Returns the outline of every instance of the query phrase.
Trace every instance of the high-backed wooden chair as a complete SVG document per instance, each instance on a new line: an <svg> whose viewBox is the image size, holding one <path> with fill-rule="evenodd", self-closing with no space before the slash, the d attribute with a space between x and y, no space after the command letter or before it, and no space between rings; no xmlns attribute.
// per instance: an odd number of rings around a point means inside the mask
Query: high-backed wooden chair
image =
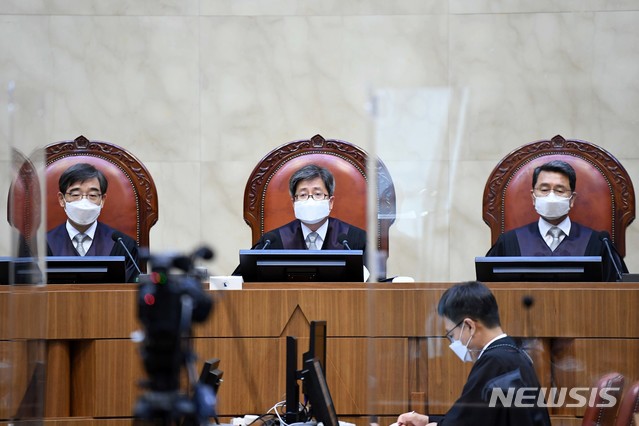
<svg viewBox="0 0 639 426"><path fill-rule="evenodd" d="M639 413L639 381L631 385L623 396L617 415L615 426L637 426L635 419L635 414Z"/></svg>
<svg viewBox="0 0 639 426"><path fill-rule="evenodd" d="M609 232L612 240L621 255L625 257L625 230L635 218L635 196L633 184L627 172L615 157L597 145L582 140L567 140L558 135L550 140L542 140L526 144L509 153L497 165L489 176L485 188L483 198L483 219L491 229L491 244L495 243L501 233L537 220L538 216L533 207L530 193L534 168L546 162L554 160L562 160L570 163L577 173L576 190L578 195L574 206L570 213L570 219L597 230Z"/></svg>
<svg viewBox="0 0 639 426"><path fill-rule="evenodd" d="M625 380L623 375L617 372L611 372L601 377L596 384L597 394L593 404L590 404L586 407L582 421L582 426L614 426L618 407L618 403L609 406L609 399L603 399L601 390L607 388L606 395L613 397L618 401L622 394Z"/></svg>
<svg viewBox="0 0 639 426"><path fill-rule="evenodd" d="M113 227L135 239L140 247L149 247L150 228L158 221L158 201L156 188L153 179L144 165L132 154L123 148L108 142L90 141L82 135L72 141L65 141L51 144L45 147L46 217L45 224L47 232L66 220L66 214L59 205L57 195L59 191L58 180L63 171L74 164L82 162L90 163L104 173L108 181L107 199L98 220ZM28 239L32 237L39 226L40 209L33 201L34 193L39 194L37 177L30 162L25 161L12 185L9 196L8 211L8 220L14 226Z"/></svg>
<svg viewBox="0 0 639 426"><path fill-rule="evenodd" d="M252 231L252 244L256 244L263 233L294 220L294 215L288 185L291 175L305 164L313 163L331 170L335 178L335 203L331 215L363 229L367 228L366 206L367 202L367 153L351 143L339 140L325 139L319 134L308 140L295 141L277 147L260 160L248 178L244 195L244 219ZM396 208L395 189L390 175L382 161L378 160L377 165L378 187L378 249L388 256L389 244L389 228L394 223Z"/></svg>

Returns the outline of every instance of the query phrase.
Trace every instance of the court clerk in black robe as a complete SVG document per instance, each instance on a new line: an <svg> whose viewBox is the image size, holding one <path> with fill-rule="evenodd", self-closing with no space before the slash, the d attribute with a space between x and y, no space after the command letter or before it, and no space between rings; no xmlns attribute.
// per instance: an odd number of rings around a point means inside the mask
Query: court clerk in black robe
<svg viewBox="0 0 639 426"><path fill-rule="evenodd" d="M555 160L537 167L533 173L531 194L533 206L540 215L539 220L501 234L486 256L601 256L603 265L603 281L616 281L618 277L617 268L621 272L629 272L621 257L613 251L614 264L602 239L607 238L610 242L610 235L605 231L597 231L570 220L569 212L573 207L577 196L576 189L576 172L567 162ZM552 226L557 226L564 232L560 243L553 251L550 247L552 237L548 236L544 237Z"/></svg>
<svg viewBox="0 0 639 426"><path fill-rule="evenodd" d="M451 341L450 347L457 356L465 362L475 362L460 396L446 414L440 419L413 412L400 415L396 423L400 426L446 426L450 425L461 426L469 425L496 426L546 426L551 424L547 409L537 403L540 386L530 358L524 351L517 347L513 339L506 335L501 328L497 303L492 293L484 284L475 281L457 284L444 292L438 304L438 314L444 318L447 338ZM494 406L490 404L494 388L500 388L505 395L510 388L533 388L526 391L527 403L533 403L530 407L505 407L497 397Z"/></svg>

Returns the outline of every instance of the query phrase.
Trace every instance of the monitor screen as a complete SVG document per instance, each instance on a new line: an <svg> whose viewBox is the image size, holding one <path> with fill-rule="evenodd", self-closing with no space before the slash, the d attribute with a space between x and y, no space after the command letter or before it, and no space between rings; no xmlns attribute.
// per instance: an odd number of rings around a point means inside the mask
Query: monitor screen
<svg viewBox="0 0 639 426"><path fill-rule="evenodd" d="M306 399L310 405L309 415L314 418L318 423L321 422L325 426L338 426L339 424L336 412L323 371L322 367L316 357L305 362L304 378L305 386L304 385Z"/></svg>
<svg viewBox="0 0 639 426"><path fill-rule="evenodd" d="M551 282L602 282L602 258L598 256L583 256L565 257L539 256L535 257L517 256L515 257L476 257L475 261L477 281L486 282L534 282L538 281Z"/></svg>
<svg viewBox="0 0 639 426"><path fill-rule="evenodd" d="M47 282L49 284L100 283L126 283L125 272L125 256L50 256L45 258ZM37 263L33 258L6 258L0 258L0 284L36 284L42 282L41 273Z"/></svg>
<svg viewBox="0 0 639 426"><path fill-rule="evenodd" d="M240 266L244 282L363 282L363 250L239 250Z"/></svg>
<svg viewBox="0 0 639 426"><path fill-rule="evenodd" d="M311 321L310 326L309 351L303 354L303 363L311 359L317 358L326 376L326 340L327 336L326 327L326 321Z"/></svg>

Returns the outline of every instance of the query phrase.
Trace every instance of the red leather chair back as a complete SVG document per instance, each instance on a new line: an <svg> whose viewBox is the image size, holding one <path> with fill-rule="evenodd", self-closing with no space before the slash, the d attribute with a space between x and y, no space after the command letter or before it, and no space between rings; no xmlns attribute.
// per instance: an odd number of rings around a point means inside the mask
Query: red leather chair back
<svg viewBox="0 0 639 426"><path fill-rule="evenodd" d="M615 426L637 426L634 420L636 413L639 413L639 382L635 382L627 390L622 399L617 415Z"/></svg>
<svg viewBox="0 0 639 426"><path fill-rule="evenodd" d="M363 229L367 229L367 179L366 164L367 154L359 148L347 142L338 140L326 140L318 134L311 139L291 142L280 146L267 154L256 166L250 175L245 189L244 200L244 219L251 228L253 245L257 242L263 233L295 220L288 185L291 175L298 169L307 164L314 163L330 170L335 178L335 203L331 215ZM378 183L378 203L379 223L378 248L388 256L388 234L395 217L395 190L389 172L380 160L377 167Z"/></svg>
<svg viewBox="0 0 639 426"><path fill-rule="evenodd" d="M616 372L612 372L601 377L596 384L597 392L597 396L593 404L589 404L585 411L582 421L582 426L614 426L617 412L619 404L615 404L610 407L601 407L608 405L609 400L604 400L601 396L600 389L608 388L607 395L611 397L615 397L618 402L622 394L624 383L624 376Z"/></svg>
<svg viewBox="0 0 639 426"><path fill-rule="evenodd" d="M543 140L524 145L511 152L500 161L489 176L485 187L483 199L483 219L491 229L491 244L495 243L500 234L515 228L537 220L538 216L534 209L530 193L532 186L532 176L535 167L552 160L562 160L568 162L575 170L577 175L576 186L577 197L573 208L570 213L570 219L597 230L608 231L614 244L621 254L625 257L625 230L635 217L635 198L633 184L628 174L621 164L610 153L595 145L585 141L567 140L560 136L556 136L551 140Z"/></svg>
<svg viewBox="0 0 639 426"><path fill-rule="evenodd" d="M45 147L46 162L45 169L46 193L46 231L50 230L66 220L66 215L57 198L59 176L71 165L82 162L90 163L104 173L108 181L107 197L99 220L125 233L136 240L140 247L148 247L150 229L158 220L158 207L157 192L152 177L144 165L128 151L116 145L107 142L91 141L81 136L72 141L58 142ZM12 185L9 197L9 222L14 226L29 240L39 223L40 209L31 199L31 193L40 191L29 190L38 182L36 175L29 174L33 168L28 161L25 161Z"/></svg>

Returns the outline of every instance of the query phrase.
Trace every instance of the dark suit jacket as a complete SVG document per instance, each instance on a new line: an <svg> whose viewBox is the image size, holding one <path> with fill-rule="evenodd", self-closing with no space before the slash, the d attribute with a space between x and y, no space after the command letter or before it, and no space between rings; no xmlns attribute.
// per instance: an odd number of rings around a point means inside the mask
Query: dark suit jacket
<svg viewBox="0 0 639 426"><path fill-rule="evenodd" d="M603 236L610 239L609 235L606 231L599 232L575 222L571 223L570 234L565 237L553 253L539 232L538 222L532 222L522 227L503 233L485 256L601 256L603 265L603 281L617 281L617 275L615 267L602 240ZM618 254L613 252L613 256L621 272L628 272L626 265Z"/></svg>
<svg viewBox="0 0 639 426"><path fill-rule="evenodd" d="M362 250L366 259L365 251L366 245L366 231L335 218L329 217L328 228L321 250L341 250L348 249L337 239L340 235L345 234L349 246L351 250ZM265 233L251 249L259 249L263 248L267 240L271 240L266 249L276 249L305 250L307 249L302 230L300 221L297 219L280 227ZM241 275L241 270L239 265L233 273L233 275Z"/></svg>
<svg viewBox="0 0 639 426"><path fill-rule="evenodd" d="M524 408L506 407L496 398L497 403L490 407L491 396L494 388L501 388L507 394L507 388L541 388L532 363L529 357L518 349L512 338L505 337L490 344L473 366L459 398L443 418L438 420L438 426L488 425L493 426L545 426L551 424L547 408L535 406ZM525 395L537 395L537 391L531 391ZM533 399L526 399L527 404Z"/></svg>
<svg viewBox="0 0 639 426"><path fill-rule="evenodd" d="M90 248L86 254L88 256L124 256L126 268L126 282L134 282L138 276L137 270L122 245L112 240L111 236L116 230L102 223L98 222L93 241ZM71 239L66 229L66 221L47 233L47 254L50 256L79 256ZM137 243L131 238L124 234L122 241L129 251L137 264L139 261Z"/></svg>

